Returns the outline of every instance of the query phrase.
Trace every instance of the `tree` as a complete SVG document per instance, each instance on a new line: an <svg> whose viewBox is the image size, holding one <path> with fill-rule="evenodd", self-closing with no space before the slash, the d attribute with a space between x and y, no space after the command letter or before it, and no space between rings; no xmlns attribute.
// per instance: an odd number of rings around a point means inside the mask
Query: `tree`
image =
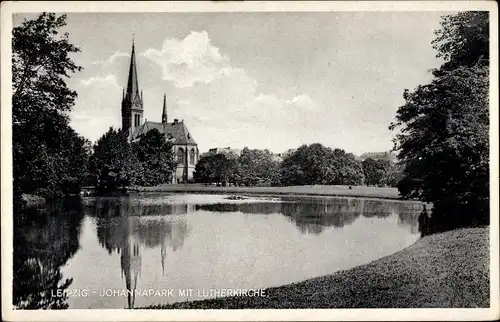
<svg viewBox="0 0 500 322"><path fill-rule="evenodd" d="M135 183L144 186L152 186L164 183L170 182L174 170L177 164L174 158L172 150L172 144L165 139L165 134L160 132L156 129L152 129L145 134L139 137L138 141L132 143L132 152L142 170L140 175L134 175L131 177L135 177Z"/></svg>
<svg viewBox="0 0 500 322"><path fill-rule="evenodd" d="M218 153L208 153L201 156L195 168L194 178L196 182L200 182L206 184L214 182L223 186L224 186L228 183L235 183L238 172L238 160L235 155Z"/></svg>
<svg viewBox="0 0 500 322"><path fill-rule="evenodd" d="M283 185L312 185L317 184L334 185L355 185L362 184L363 180L363 173L361 163L355 160L353 154L347 154L344 150L338 149L333 150L317 143L308 146L304 145L286 156L281 164L281 176Z"/></svg>
<svg viewBox="0 0 500 322"><path fill-rule="evenodd" d="M134 184L136 180L142 173L141 169L136 167L140 164L132 150L127 140L127 135L123 132L110 127L108 131L98 140L94 146L94 152L91 158L91 167L96 179L95 184L100 191L111 191L118 188Z"/></svg>
<svg viewBox="0 0 500 322"><path fill-rule="evenodd" d="M77 94L68 88L65 81L71 74L82 69L69 58L71 54L80 50L69 42L67 33L59 36L59 29L65 25L66 15L57 17L52 13L44 13L34 20L27 20L13 29L12 75L13 89L12 99L13 123L13 163L14 193L17 198L22 193L35 193L51 199L70 192L77 192L80 188L86 167L87 152L84 146L86 142L70 128L67 114L73 105Z"/></svg>
<svg viewBox="0 0 500 322"><path fill-rule="evenodd" d="M398 109L395 122L391 124L390 129L401 128L394 141L395 147L399 152L399 158L404 166L403 177L398 186L403 197L416 198L433 203L432 220L436 232L462 226L486 224L489 220L489 114L488 110L489 84L489 67L481 58L489 59L488 48L484 43L488 43L488 14L470 12L444 17L441 29L435 33L439 35L433 43L439 54L445 61L441 68L433 72L435 77L430 84L419 86L412 92L405 90L403 96L406 103Z"/></svg>
<svg viewBox="0 0 500 322"><path fill-rule="evenodd" d="M77 96L76 92L69 89L64 80L69 77L69 73L73 73L82 69L71 60L69 55L81 51L69 42L69 33L64 33L60 38L58 30L66 25L66 14L58 17L53 13L42 13L36 20L26 20L19 26L13 29L12 49L13 87L13 122L17 124L31 118L34 112L38 116L53 112L68 112L74 104L74 100Z"/></svg>
<svg viewBox="0 0 500 322"><path fill-rule="evenodd" d="M403 178L403 174L404 166L399 163L395 163L397 164L392 164L391 167L388 172L384 181L387 186L392 187L397 187L399 183Z"/></svg>
<svg viewBox="0 0 500 322"><path fill-rule="evenodd" d="M375 160L371 158L366 158L362 163L363 170L365 178L365 183L368 185L373 185L377 186L386 185L388 177L392 170L393 166L389 160Z"/></svg>
<svg viewBox="0 0 500 322"><path fill-rule="evenodd" d="M279 184L279 162L273 160L273 154L268 150L261 150L244 148L241 153L238 159L239 169L239 183L248 186L270 186Z"/></svg>
<svg viewBox="0 0 500 322"><path fill-rule="evenodd" d="M212 173L212 160L209 155L201 155L201 156L195 167L195 170L193 174L194 181L200 183L204 183L206 186L210 183L213 176Z"/></svg>
<svg viewBox="0 0 500 322"><path fill-rule="evenodd" d="M361 162L357 161L354 155L350 153L346 153L343 149L334 149L331 158L331 162L329 166L324 179L323 180L323 184L336 185L359 185L363 184L364 176Z"/></svg>
<svg viewBox="0 0 500 322"><path fill-rule="evenodd" d="M475 65L485 66L489 66L489 13L484 11L469 11L458 13L454 15L447 15L442 17L441 28L435 31L436 38L432 42L433 48L437 50L437 57L443 58L445 62L440 69L434 71L437 76L442 72L449 71L461 66L464 67L471 67Z"/></svg>

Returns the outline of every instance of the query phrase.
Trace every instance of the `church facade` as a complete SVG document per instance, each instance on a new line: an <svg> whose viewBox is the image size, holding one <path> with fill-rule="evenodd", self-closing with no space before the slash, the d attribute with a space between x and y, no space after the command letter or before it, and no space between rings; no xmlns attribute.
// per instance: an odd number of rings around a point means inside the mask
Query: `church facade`
<svg viewBox="0 0 500 322"><path fill-rule="evenodd" d="M165 134L165 138L173 144L173 150L177 166L172 176L172 183L184 183L190 181L193 177L194 170L199 158L199 153L198 146L183 120L174 119L172 123L168 121L167 112L167 104L166 95L164 95L161 122L151 122L144 119L143 114L144 110L142 90L139 89L137 67L135 53L135 45L132 43L132 48L127 86L126 90L123 90L122 97L121 111L122 121L122 129L128 133L128 137L130 141L137 140L139 136L148 132L149 130L156 129L161 133Z"/></svg>

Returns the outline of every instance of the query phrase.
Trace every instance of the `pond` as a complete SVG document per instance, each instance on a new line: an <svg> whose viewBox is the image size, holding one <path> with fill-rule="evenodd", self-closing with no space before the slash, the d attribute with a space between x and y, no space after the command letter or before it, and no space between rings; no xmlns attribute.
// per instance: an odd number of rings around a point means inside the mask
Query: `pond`
<svg viewBox="0 0 500 322"><path fill-rule="evenodd" d="M214 290L231 289L259 289L296 282L361 265L398 251L415 242L419 237L417 217L422 209L420 203L351 198L295 197L257 197L229 198L225 195L181 194L163 194L136 195L125 197L101 197L66 200L37 209L32 209L27 220L15 225L14 238L14 279L13 302L19 308L62 308L77 309L136 308L150 305L200 299L216 296Z"/></svg>

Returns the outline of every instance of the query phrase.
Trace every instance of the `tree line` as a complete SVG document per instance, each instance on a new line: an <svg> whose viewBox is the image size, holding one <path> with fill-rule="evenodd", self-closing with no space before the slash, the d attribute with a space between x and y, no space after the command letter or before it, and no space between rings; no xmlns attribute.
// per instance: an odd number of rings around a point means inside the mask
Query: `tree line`
<svg viewBox="0 0 500 322"><path fill-rule="evenodd" d="M207 184L214 183L218 185L255 186L323 185L354 185L395 186L400 176L400 167L387 160L376 160L369 158L361 162L352 154L340 149L332 149L316 143L309 145L302 145L298 149L289 151L282 160L277 160L269 150L264 150L244 148L239 156L233 153L219 153L211 152L202 154L195 168L194 178L196 182Z"/></svg>

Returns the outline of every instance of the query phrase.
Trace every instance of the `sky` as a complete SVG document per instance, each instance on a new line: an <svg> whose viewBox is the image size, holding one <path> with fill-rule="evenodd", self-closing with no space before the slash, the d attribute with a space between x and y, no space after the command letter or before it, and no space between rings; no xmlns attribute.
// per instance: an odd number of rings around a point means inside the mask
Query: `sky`
<svg viewBox="0 0 500 322"><path fill-rule="evenodd" d="M94 142L111 126L121 127L121 107L122 89L126 86L132 41L134 36L140 89L144 92L144 119L161 122L163 95L167 96L168 119L183 119L199 146L200 152L216 147L268 149L276 153L305 144L318 143L357 154L390 150L395 133L387 128L403 102L402 95L404 89L412 89L431 80L430 70L442 64L431 44L443 12L335 12L171 13L69 13L64 31L68 31L71 42L80 48L82 52L72 55L73 60L84 69L68 78L67 85L79 93L70 117L72 126L81 135ZM32 18L36 14L15 14L13 23L18 25L25 17Z"/></svg>

